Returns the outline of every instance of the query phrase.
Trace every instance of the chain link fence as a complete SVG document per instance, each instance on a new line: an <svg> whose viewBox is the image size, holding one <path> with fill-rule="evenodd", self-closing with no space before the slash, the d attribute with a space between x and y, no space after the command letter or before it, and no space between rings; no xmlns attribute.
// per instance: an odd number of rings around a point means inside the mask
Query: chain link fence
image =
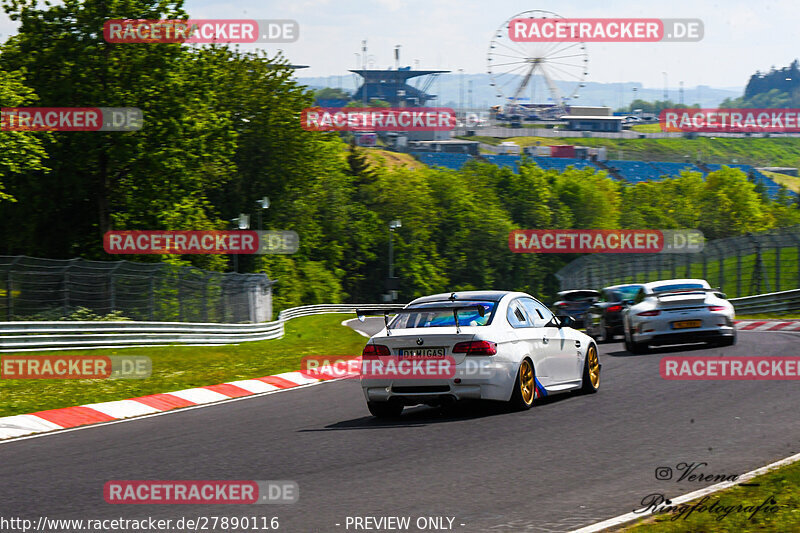
<svg viewBox="0 0 800 533"><path fill-rule="evenodd" d="M99 316L113 314L132 320L147 321L204 322L229 323L260 322L271 320L273 282L264 274L221 273L163 263L137 263L126 261L107 262L78 259L56 260L17 256L0 256L0 320L58 320L65 317L85 319L87 314Z"/></svg>
<svg viewBox="0 0 800 533"><path fill-rule="evenodd" d="M675 278L702 278L707 280L712 287L719 287L731 298L800 288L800 225L760 233L707 241L703 252L688 254L597 254L585 255L571 262L556 273L562 290L575 289L594 289L624 283L640 283Z"/></svg>

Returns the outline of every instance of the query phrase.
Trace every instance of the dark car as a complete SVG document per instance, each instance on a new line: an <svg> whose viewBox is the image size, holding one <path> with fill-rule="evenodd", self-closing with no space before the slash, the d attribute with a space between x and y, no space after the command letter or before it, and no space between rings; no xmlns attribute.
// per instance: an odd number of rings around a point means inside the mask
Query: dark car
<svg viewBox="0 0 800 533"><path fill-rule="evenodd" d="M557 315L567 315L573 317L580 323L586 312L595 300L599 299L600 293L594 290L565 290L557 293L557 301L551 306L551 310Z"/></svg>
<svg viewBox="0 0 800 533"><path fill-rule="evenodd" d="M641 284L627 284L607 287L601 290L599 299L586 309L582 322L586 329L586 333L599 342L607 342L612 341L615 335L624 335L622 316L622 311L625 305L625 301L632 301L642 286Z"/></svg>

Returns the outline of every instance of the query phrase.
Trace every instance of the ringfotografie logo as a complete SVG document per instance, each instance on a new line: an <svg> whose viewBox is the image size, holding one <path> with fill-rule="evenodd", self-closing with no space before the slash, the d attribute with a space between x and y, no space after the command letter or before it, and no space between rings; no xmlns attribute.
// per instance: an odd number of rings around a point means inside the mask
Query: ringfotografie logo
<svg viewBox="0 0 800 533"><path fill-rule="evenodd" d="M698 230L599 230L550 229L546 230L514 230L509 233L509 250L516 253L694 253L702 251L704 244L703 234Z"/></svg>

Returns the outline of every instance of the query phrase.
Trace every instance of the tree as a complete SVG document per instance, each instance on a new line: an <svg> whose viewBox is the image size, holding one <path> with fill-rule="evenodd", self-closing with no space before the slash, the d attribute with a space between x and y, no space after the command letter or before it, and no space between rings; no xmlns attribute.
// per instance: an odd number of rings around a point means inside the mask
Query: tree
<svg viewBox="0 0 800 533"><path fill-rule="evenodd" d="M44 145L47 138L47 134L36 132L10 131L0 131L0 204L9 201L16 201L13 195L4 192L4 183L13 175L20 176L33 171L47 171L42 162L47 158ZM0 100L4 107L25 107L35 102L36 98L32 90L25 85L23 73L0 70ZM3 216L4 221L9 217Z"/></svg>

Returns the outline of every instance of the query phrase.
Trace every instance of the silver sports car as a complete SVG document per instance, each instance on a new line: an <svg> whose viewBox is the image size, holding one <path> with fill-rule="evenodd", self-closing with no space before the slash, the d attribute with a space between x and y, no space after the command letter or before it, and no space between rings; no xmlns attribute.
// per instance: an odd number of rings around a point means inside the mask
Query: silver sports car
<svg viewBox="0 0 800 533"><path fill-rule="evenodd" d="M633 353L645 353L650 345L659 345L706 342L722 346L730 346L736 343L736 332L734 324L734 307L719 290L711 288L707 281L700 279L671 279L644 284L637 294L632 304L623 310L623 323L626 349Z"/></svg>

